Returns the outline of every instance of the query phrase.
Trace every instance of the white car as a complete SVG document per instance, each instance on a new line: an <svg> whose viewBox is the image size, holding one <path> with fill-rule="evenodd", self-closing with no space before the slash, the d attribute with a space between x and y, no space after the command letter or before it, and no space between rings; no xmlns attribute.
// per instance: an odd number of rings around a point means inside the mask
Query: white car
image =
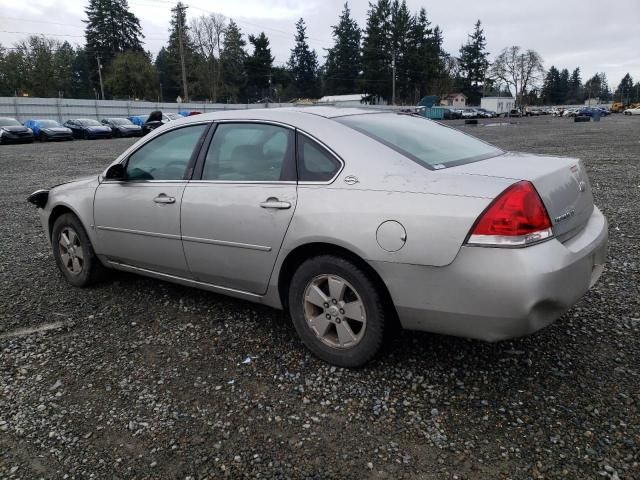
<svg viewBox="0 0 640 480"><path fill-rule="evenodd" d="M626 115L640 115L640 107L636 108L630 108L623 111L625 112L622 112Z"/></svg>

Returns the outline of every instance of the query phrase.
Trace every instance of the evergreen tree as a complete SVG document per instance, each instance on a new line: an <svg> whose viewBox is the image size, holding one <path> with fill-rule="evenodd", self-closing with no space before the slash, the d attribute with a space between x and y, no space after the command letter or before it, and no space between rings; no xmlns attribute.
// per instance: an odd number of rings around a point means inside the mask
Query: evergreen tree
<svg viewBox="0 0 640 480"><path fill-rule="evenodd" d="M287 68L283 66L274 66L271 70L272 79L271 82L271 88L272 100L275 102L282 102L296 97L296 92L293 83L291 75Z"/></svg>
<svg viewBox="0 0 640 480"><path fill-rule="evenodd" d="M246 66L247 54L244 48L246 44L238 25L231 19L224 33L223 45L220 57L222 72L224 95L229 102L236 103L239 101L240 95L247 82L247 75Z"/></svg>
<svg viewBox="0 0 640 480"><path fill-rule="evenodd" d="M291 52L288 65L296 91L296 96L304 98L313 98L318 96L319 92L319 69L316 51L309 48L307 41L306 28L304 20L300 18L296 25L295 45Z"/></svg>
<svg viewBox="0 0 640 480"><path fill-rule="evenodd" d="M158 76L160 101L175 99L180 93L179 83L176 83L174 76L175 76L175 66L170 59L168 50L163 46L158 53L154 62L156 71Z"/></svg>
<svg viewBox="0 0 640 480"><path fill-rule="evenodd" d="M75 57L72 66L72 92L70 96L73 98L93 98L94 96L92 85L92 74L95 69L92 69L92 65L91 58L84 48L77 48L75 52Z"/></svg>
<svg viewBox="0 0 640 480"><path fill-rule="evenodd" d="M186 6L179 1L176 6L172 11L172 17L170 21L170 34L168 44L166 48L166 55L162 59L163 64L162 67L164 71L160 75L163 87L163 97L165 101L174 101L179 96L184 97L184 87L182 77L182 73L180 53L180 36L182 36L182 45L186 74L187 90L196 80L194 67L198 60L189 33L189 28L186 21ZM188 101L188 98L183 98L183 101Z"/></svg>
<svg viewBox="0 0 640 480"><path fill-rule="evenodd" d="M85 30L86 44L86 51L90 51L95 56L100 56L104 66L108 67L114 55L119 52L132 51L142 51L142 43L140 39L144 38L139 20L129 9L127 0L89 0L89 4L85 11L87 17Z"/></svg>
<svg viewBox="0 0 640 480"><path fill-rule="evenodd" d="M391 31L391 5L390 0L378 0L377 4L370 3L364 35L362 49L362 81L365 92L371 95L378 96L391 100L391 85L393 49Z"/></svg>
<svg viewBox="0 0 640 480"><path fill-rule="evenodd" d="M54 73L53 82L58 95L65 97L72 97L73 87L73 76L74 62L76 54L72 46L65 40L54 53L53 59Z"/></svg>
<svg viewBox="0 0 640 480"><path fill-rule="evenodd" d="M619 101L626 104L630 103L634 93L633 91L634 87L633 80L628 72L622 79L619 84L615 92L615 100Z"/></svg>
<svg viewBox="0 0 640 480"><path fill-rule="evenodd" d="M415 104L424 96L430 93L434 81L439 75L442 68L441 61L439 55L439 45L436 45L436 39L425 9L421 8L417 15L415 16L410 34L410 47L408 53L410 67L409 74L410 82L414 91Z"/></svg>
<svg viewBox="0 0 640 480"><path fill-rule="evenodd" d="M337 25L332 27L333 32L334 46L327 50L325 69L325 90L327 94L338 95L358 92L360 88L359 81L361 66L360 46L361 40L361 31L356 21L352 18L348 3L345 3Z"/></svg>
<svg viewBox="0 0 640 480"><path fill-rule="evenodd" d="M569 89L567 97L567 103L574 104L583 102L583 89L581 77L580 72L580 68L578 67L573 70L569 82Z"/></svg>
<svg viewBox="0 0 640 480"><path fill-rule="evenodd" d="M543 101L547 104L558 104L558 87L560 74L556 67L552 65L548 71L545 78L542 89L542 93Z"/></svg>
<svg viewBox="0 0 640 480"><path fill-rule="evenodd" d="M463 78L464 92L469 98L469 103L474 104L479 104L480 99L482 92L482 88L489 65L487 58L489 54L486 50L486 38L481 27L481 22L479 19L475 25L474 33L470 34L467 43L460 48L460 56L458 60L461 74Z"/></svg>
<svg viewBox="0 0 640 480"><path fill-rule="evenodd" d="M420 99L416 99L411 84L412 77L411 73L415 67L413 63L414 58L411 53L415 46L413 37L415 18L410 12L405 1L394 0L391 6L391 28L392 54L392 62L395 61L396 73L396 103L415 103Z"/></svg>
<svg viewBox="0 0 640 480"><path fill-rule="evenodd" d="M557 90L558 92L558 104L566 104L568 99L570 76L568 71L565 67L559 74Z"/></svg>
<svg viewBox="0 0 640 480"><path fill-rule="evenodd" d="M257 36L249 35L249 42L253 48L252 54L248 56L246 61L247 81L246 96L249 101L256 101L270 96L269 87L269 80L274 58L271 54L269 38L262 32Z"/></svg>
<svg viewBox="0 0 640 480"><path fill-rule="evenodd" d="M585 98L592 99L598 99L602 102L608 101L611 95L608 85L605 72L596 73L593 77L586 81L584 86Z"/></svg>
<svg viewBox="0 0 640 480"><path fill-rule="evenodd" d="M134 99L155 100L157 93L157 73L152 64L149 53L141 52L124 52L116 54L105 76L105 85L110 91L115 98L127 99L130 98Z"/></svg>

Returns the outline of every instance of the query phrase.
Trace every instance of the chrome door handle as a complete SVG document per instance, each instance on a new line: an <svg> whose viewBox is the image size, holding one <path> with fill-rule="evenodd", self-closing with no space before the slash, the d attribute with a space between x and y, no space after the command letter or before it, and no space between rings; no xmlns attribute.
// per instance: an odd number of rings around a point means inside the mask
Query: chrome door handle
<svg viewBox="0 0 640 480"><path fill-rule="evenodd" d="M291 208L291 203L283 201L279 201L278 199L274 197L270 197L265 201L260 203L261 208L283 209L287 209Z"/></svg>
<svg viewBox="0 0 640 480"><path fill-rule="evenodd" d="M154 202L160 204L172 204L176 201L175 197L170 197L163 193L154 198Z"/></svg>

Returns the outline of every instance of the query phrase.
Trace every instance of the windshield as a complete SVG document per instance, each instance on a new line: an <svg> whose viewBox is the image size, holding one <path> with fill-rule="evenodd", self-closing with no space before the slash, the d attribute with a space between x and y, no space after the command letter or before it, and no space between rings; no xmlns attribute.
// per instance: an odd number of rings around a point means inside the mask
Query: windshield
<svg viewBox="0 0 640 480"><path fill-rule="evenodd" d="M101 125L98 121L89 119L78 119L77 122L82 125L85 126L101 126Z"/></svg>
<svg viewBox="0 0 640 480"><path fill-rule="evenodd" d="M60 127L59 123L53 120L36 120L39 124L40 128L51 128Z"/></svg>
<svg viewBox="0 0 640 480"><path fill-rule="evenodd" d="M0 127L7 126L20 126L20 124L17 120L10 118L0 118Z"/></svg>
<svg viewBox="0 0 640 480"><path fill-rule="evenodd" d="M132 123L130 120L122 118L113 118L108 120L111 123L115 125L132 125Z"/></svg>
<svg viewBox="0 0 640 480"><path fill-rule="evenodd" d="M429 169L438 169L489 158L504 153L500 149L456 130L415 115L388 113L354 115L335 118L335 120L364 134L395 150Z"/></svg>

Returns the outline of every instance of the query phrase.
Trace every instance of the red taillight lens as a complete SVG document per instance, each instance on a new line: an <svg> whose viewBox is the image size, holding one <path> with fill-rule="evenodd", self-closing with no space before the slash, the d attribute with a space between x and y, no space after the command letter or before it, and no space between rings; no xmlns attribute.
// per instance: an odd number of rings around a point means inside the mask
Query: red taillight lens
<svg viewBox="0 0 640 480"><path fill-rule="evenodd" d="M509 187L496 198L479 217L471 231L468 241L469 244L502 246L521 246L548 238L552 236L551 221L544 205L534 186L528 181L521 181Z"/></svg>

